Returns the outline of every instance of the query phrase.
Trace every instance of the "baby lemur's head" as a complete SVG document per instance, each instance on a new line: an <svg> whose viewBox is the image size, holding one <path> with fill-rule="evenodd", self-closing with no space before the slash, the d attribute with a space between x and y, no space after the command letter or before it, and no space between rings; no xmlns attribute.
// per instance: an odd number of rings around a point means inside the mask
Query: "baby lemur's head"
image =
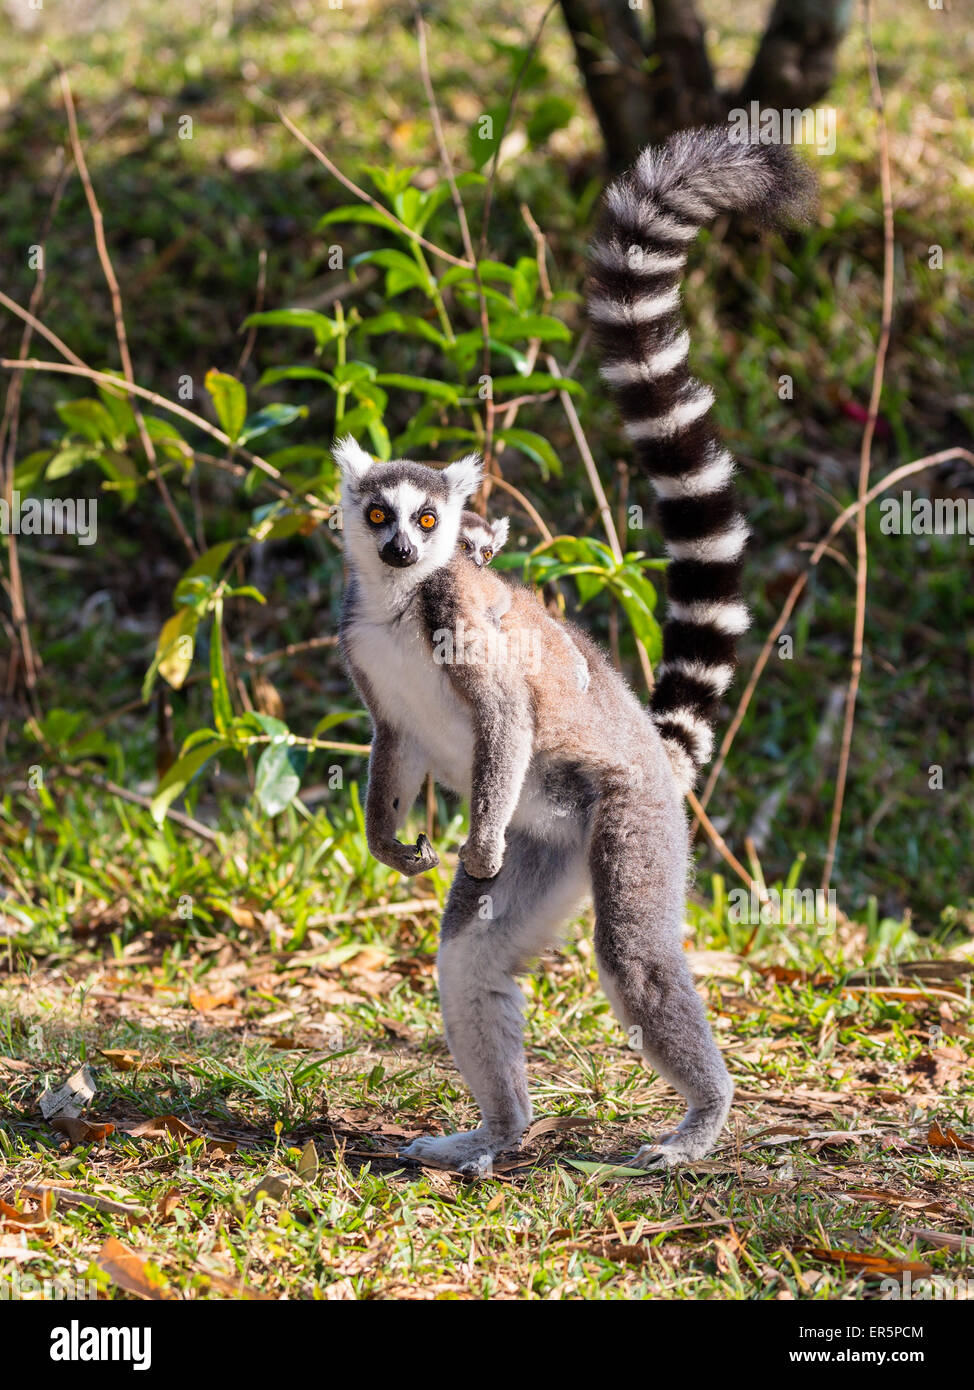
<svg viewBox="0 0 974 1390"><path fill-rule="evenodd" d="M487 566L501 549L508 538L509 524L508 518L501 518L493 522L489 522L472 511L464 510L461 517L459 544L461 550L479 567Z"/></svg>
<svg viewBox="0 0 974 1390"><path fill-rule="evenodd" d="M360 572L380 582L398 580L397 587L411 586L452 559L457 549L464 503L480 484L482 467L478 455L470 455L440 470L409 461L376 462L350 436L336 441L332 451L341 471L343 532L348 560Z"/></svg>

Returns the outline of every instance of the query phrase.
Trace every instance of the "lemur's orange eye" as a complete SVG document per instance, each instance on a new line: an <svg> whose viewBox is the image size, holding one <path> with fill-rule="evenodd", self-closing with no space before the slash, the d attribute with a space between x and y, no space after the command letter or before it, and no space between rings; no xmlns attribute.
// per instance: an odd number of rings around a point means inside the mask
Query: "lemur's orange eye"
<svg viewBox="0 0 974 1390"><path fill-rule="evenodd" d="M485 562L489 562L492 558L494 551L489 547L484 550L483 555Z"/></svg>
<svg viewBox="0 0 974 1390"><path fill-rule="evenodd" d="M424 512L419 519L420 526L426 530L431 530L436 524L437 519L435 514L431 512Z"/></svg>
<svg viewBox="0 0 974 1390"><path fill-rule="evenodd" d="M382 524L386 519L386 513L381 507L372 507L369 512L369 521L376 525Z"/></svg>
<svg viewBox="0 0 974 1390"><path fill-rule="evenodd" d="M459 543L460 547L464 552L468 552L470 550L470 546L468 542L464 539L460 539Z"/></svg>

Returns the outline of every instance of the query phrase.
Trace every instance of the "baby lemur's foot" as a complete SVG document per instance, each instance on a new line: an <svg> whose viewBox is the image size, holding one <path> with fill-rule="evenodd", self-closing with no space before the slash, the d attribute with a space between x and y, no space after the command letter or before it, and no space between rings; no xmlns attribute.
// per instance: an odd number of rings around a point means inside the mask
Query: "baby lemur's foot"
<svg viewBox="0 0 974 1390"><path fill-rule="evenodd" d="M505 1149L516 1147L518 1140L507 1136L495 1137L482 1127L473 1131L441 1136L422 1136L399 1151L399 1155L426 1165L450 1169L471 1176L483 1176L489 1173L494 1158Z"/></svg>
<svg viewBox="0 0 974 1390"><path fill-rule="evenodd" d="M716 1107L691 1110L677 1129L660 1135L654 1142L642 1146L631 1161L632 1166L653 1170L667 1169L678 1164L702 1159L710 1153L718 1139L726 1118L727 1108L723 1103Z"/></svg>

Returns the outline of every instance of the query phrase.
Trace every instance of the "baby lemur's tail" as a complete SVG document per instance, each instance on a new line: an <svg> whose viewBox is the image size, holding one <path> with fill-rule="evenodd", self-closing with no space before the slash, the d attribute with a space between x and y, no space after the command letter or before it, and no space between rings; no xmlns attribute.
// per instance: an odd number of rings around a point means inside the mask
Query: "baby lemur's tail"
<svg viewBox="0 0 974 1390"><path fill-rule="evenodd" d="M693 785L698 769L710 759L713 747L712 724L720 698L733 678L736 638L748 625L748 611L740 599L741 557L748 531L731 486L734 466L712 423L713 392L689 374L689 345L679 291L689 242L721 212L742 211L763 222L787 220L802 212L811 195L812 178L800 160L784 146L734 143L724 128L678 132L662 148L646 148L630 171L607 189L602 224L592 247L592 272L588 288L588 313L604 353L603 376L613 389L639 464L648 474L658 495L661 524L671 562L668 568L669 606L652 712L683 790Z"/></svg>

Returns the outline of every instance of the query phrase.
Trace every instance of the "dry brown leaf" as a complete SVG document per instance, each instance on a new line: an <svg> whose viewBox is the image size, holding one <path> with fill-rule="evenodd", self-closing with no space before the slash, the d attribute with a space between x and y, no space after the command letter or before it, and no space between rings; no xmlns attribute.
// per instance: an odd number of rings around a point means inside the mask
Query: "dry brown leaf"
<svg viewBox="0 0 974 1390"><path fill-rule="evenodd" d="M286 1198L290 1191L291 1183L288 1176L276 1174L266 1174L253 1189L244 1196L242 1200L246 1206L254 1206L258 1200L269 1200L279 1203Z"/></svg>
<svg viewBox="0 0 974 1390"><path fill-rule="evenodd" d="M738 1257L746 1248L745 1244L741 1239L734 1226L731 1224L725 1238L715 1238L714 1243L717 1253L716 1260L718 1271L725 1274L736 1268Z"/></svg>
<svg viewBox="0 0 974 1390"><path fill-rule="evenodd" d="M374 946L365 946L356 955L343 963L341 971L355 975L366 974L381 970L391 960L388 952Z"/></svg>
<svg viewBox="0 0 974 1390"><path fill-rule="evenodd" d="M100 1049L100 1054L111 1065L113 1069L125 1072L140 1069L143 1060L140 1053L126 1049Z"/></svg>
<svg viewBox="0 0 974 1390"><path fill-rule="evenodd" d="M220 1008L234 1005L237 1000L237 992L234 986L228 982L214 984L212 990L201 986L191 986L188 995L190 1006L198 1012L207 1012Z"/></svg>
<svg viewBox="0 0 974 1390"><path fill-rule="evenodd" d="M138 1121L127 1121L116 1124L119 1131L133 1137L196 1139L204 1139L208 1148L214 1148L228 1154L235 1152L237 1147L237 1141L203 1134L175 1115L168 1114L163 1116L151 1117Z"/></svg>
<svg viewBox="0 0 974 1390"><path fill-rule="evenodd" d="M319 1161L314 1141L309 1139L303 1149L297 1163L296 1168L298 1177L307 1182L313 1182L317 1176L319 1168Z"/></svg>
<svg viewBox="0 0 974 1390"><path fill-rule="evenodd" d="M94 1076L87 1062L76 1071L57 1089L48 1088L40 1097L39 1104L43 1117L49 1120L57 1114L75 1116L80 1115L82 1109L94 1096L96 1088Z"/></svg>
<svg viewBox="0 0 974 1390"><path fill-rule="evenodd" d="M399 1021L385 1017L379 1017L375 1021L388 1032L394 1036L407 1040L411 1039L413 1035L413 1030L407 1025Z"/></svg>
<svg viewBox="0 0 974 1390"><path fill-rule="evenodd" d="M931 1266L921 1261L901 1261L885 1256L849 1250L833 1250L826 1247L795 1247L795 1253L805 1255L824 1263L842 1265L852 1272L871 1277L895 1276L907 1272L914 1276L923 1276L931 1273Z"/></svg>
<svg viewBox="0 0 974 1390"><path fill-rule="evenodd" d="M934 1246L956 1252L966 1253L974 1250L974 1234L946 1232L913 1226L906 1226L905 1230L917 1239Z"/></svg>
<svg viewBox="0 0 974 1390"><path fill-rule="evenodd" d="M222 903L221 908L231 919L235 925L243 929L252 930L256 928L257 923L254 911L249 908L233 903Z"/></svg>
<svg viewBox="0 0 974 1390"><path fill-rule="evenodd" d="M96 1263L118 1287L140 1298L155 1301L171 1299L175 1296L160 1276L149 1270L143 1257L114 1237L108 1237L96 1257Z"/></svg>
<svg viewBox="0 0 974 1390"><path fill-rule="evenodd" d="M31 1230L36 1233L36 1227L48 1223L53 1215L54 1201L50 1193L46 1192L41 1195L36 1211L28 1214L0 1198L0 1217L5 1232L13 1232Z"/></svg>
<svg viewBox="0 0 974 1390"><path fill-rule="evenodd" d="M840 1195L845 1198L880 1202L888 1205L907 1208L915 1208L926 1211L943 1212L948 1210L945 1204L929 1197L911 1196L881 1189L862 1188L843 1191Z"/></svg>
<svg viewBox="0 0 974 1390"><path fill-rule="evenodd" d="M111 1122L96 1122L73 1116L64 1114L54 1116L49 1123L54 1131L65 1135L71 1143L77 1145L102 1141L115 1130L115 1124Z"/></svg>
<svg viewBox="0 0 974 1390"><path fill-rule="evenodd" d="M974 1144L962 1138L949 1126L945 1130L935 1121L931 1126L928 1132L926 1142L932 1147L953 1149L974 1152Z"/></svg>
<svg viewBox="0 0 974 1390"><path fill-rule="evenodd" d="M525 1147L538 1138L547 1133L568 1131L578 1129L590 1129L595 1127L599 1122L593 1118L566 1116L548 1116L535 1121L525 1134L522 1140L522 1147Z"/></svg>
<svg viewBox="0 0 974 1390"><path fill-rule="evenodd" d="M157 1219L161 1222L166 1222L177 1208L182 1205L182 1197L178 1189L172 1188L162 1194L158 1199L155 1205L154 1210Z"/></svg>

